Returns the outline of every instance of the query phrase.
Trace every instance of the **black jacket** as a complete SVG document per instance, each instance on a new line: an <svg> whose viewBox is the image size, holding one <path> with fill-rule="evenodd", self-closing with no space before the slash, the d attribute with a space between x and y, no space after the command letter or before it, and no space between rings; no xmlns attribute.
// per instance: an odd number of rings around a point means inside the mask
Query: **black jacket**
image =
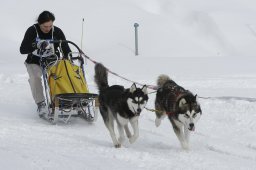
<svg viewBox="0 0 256 170"><path fill-rule="evenodd" d="M53 31L52 30L48 33L43 33L40 28L38 24L35 24L28 28L26 32L20 47L20 53L23 54L28 54L27 56L26 63L31 64L38 64L39 66L39 60L40 58L32 54L33 51L37 49L36 41L37 35L38 32L39 39L52 39L53 37L53 40L66 40L65 36L61 29L55 26L54 27ZM65 57L67 57L69 52L71 52L71 51L67 43L62 43L61 48L63 52ZM60 44L56 43L54 44L55 54L56 54L59 56L60 56L59 45Z"/></svg>

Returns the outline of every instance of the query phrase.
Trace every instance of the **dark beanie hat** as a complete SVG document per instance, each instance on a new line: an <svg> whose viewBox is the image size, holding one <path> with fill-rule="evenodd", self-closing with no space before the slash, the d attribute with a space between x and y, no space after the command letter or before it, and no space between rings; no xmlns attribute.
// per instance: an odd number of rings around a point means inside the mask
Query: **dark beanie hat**
<svg viewBox="0 0 256 170"><path fill-rule="evenodd" d="M37 20L39 25L40 25L46 22L50 21L54 21L55 19L55 18L54 14L48 11L43 11L39 16Z"/></svg>

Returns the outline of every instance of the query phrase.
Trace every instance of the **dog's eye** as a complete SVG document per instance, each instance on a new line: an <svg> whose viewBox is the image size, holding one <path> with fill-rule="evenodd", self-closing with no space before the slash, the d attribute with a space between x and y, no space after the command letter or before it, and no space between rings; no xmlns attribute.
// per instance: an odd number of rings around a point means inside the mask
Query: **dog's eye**
<svg viewBox="0 0 256 170"><path fill-rule="evenodd" d="M132 103L137 104L138 102L134 100L132 100Z"/></svg>
<svg viewBox="0 0 256 170"><path fill-rule="evenodd" d="M189 118L189 115L188 114L184 114L185 119L186 118Z"/></svg>
<svg viewBox="0 0 256 170"><path fill-rule="evenodd" d="M197 115L197 113L194 113L192 117L195 118Z"/></svg>

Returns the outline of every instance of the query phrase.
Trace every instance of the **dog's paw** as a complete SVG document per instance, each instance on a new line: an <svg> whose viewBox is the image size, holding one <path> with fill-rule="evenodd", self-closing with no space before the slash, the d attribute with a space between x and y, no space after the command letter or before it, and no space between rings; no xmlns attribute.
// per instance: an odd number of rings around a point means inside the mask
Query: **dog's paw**
<svg viewBox="0 0 256 170"><path fill-rule="evenodd" d="M117 148L121 148L121 144L117 143L119 144L115 144L114 147Z"/></svg>
<svg viewBox="0 0 256 170"><path fill-rule="evenodd" d="M161 119L157 118L155 120L155 126L158 127L159 127L161 123Z"/></svg>
<svg viewBox="0 0 256 170"><path fill-rule="evenodd" d="M188 143L181 143L182 148L185 150L189 150L190 148Z"/></svg>
<svg viewBox="0 0 256 170"><path fill-rule="evenodd" d="M133 136L129 138L130 145L131 144L133 143L137 140L138 136L134 136L133 134Z"/></svg>

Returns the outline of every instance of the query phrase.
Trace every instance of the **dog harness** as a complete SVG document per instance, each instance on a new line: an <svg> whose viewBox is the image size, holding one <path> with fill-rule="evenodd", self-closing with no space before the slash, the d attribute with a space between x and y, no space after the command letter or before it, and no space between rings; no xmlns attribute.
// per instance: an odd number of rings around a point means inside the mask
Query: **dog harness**
<svg viewBox="0 0 256 170"><path fill-rule="evenodd" d="M169 111L165 113L169 116L174 116L177 111L176 110L176 106L177 100L178 102L180 98L188 93L190 93L189 90L185 90L185 89L177 85L167 85L169 86L165 87L166 88L170 91L170 94L173 94L174 98L171 100L173 100L172 105L173 103L172 109L173 107L172 111ZM170 102L169 100L168 102Z"/></svg>
<svg viewBox="0 0 256 170"><path fill-rule="evenodd" d="M52 44L49 45L52 46L48 49L44 49L46 50L40 51L43 49L35 49L32 53L33 55L41 57L48 57L54 55L54 45ZM36 39L37 40L39 41L40 39L36 26L34 24L34 27L36 31L37 36ZM54 25L52 28L52 39L50 40L54 40L53 39ZM39 53L42 52L42 54Z"/></svg>

